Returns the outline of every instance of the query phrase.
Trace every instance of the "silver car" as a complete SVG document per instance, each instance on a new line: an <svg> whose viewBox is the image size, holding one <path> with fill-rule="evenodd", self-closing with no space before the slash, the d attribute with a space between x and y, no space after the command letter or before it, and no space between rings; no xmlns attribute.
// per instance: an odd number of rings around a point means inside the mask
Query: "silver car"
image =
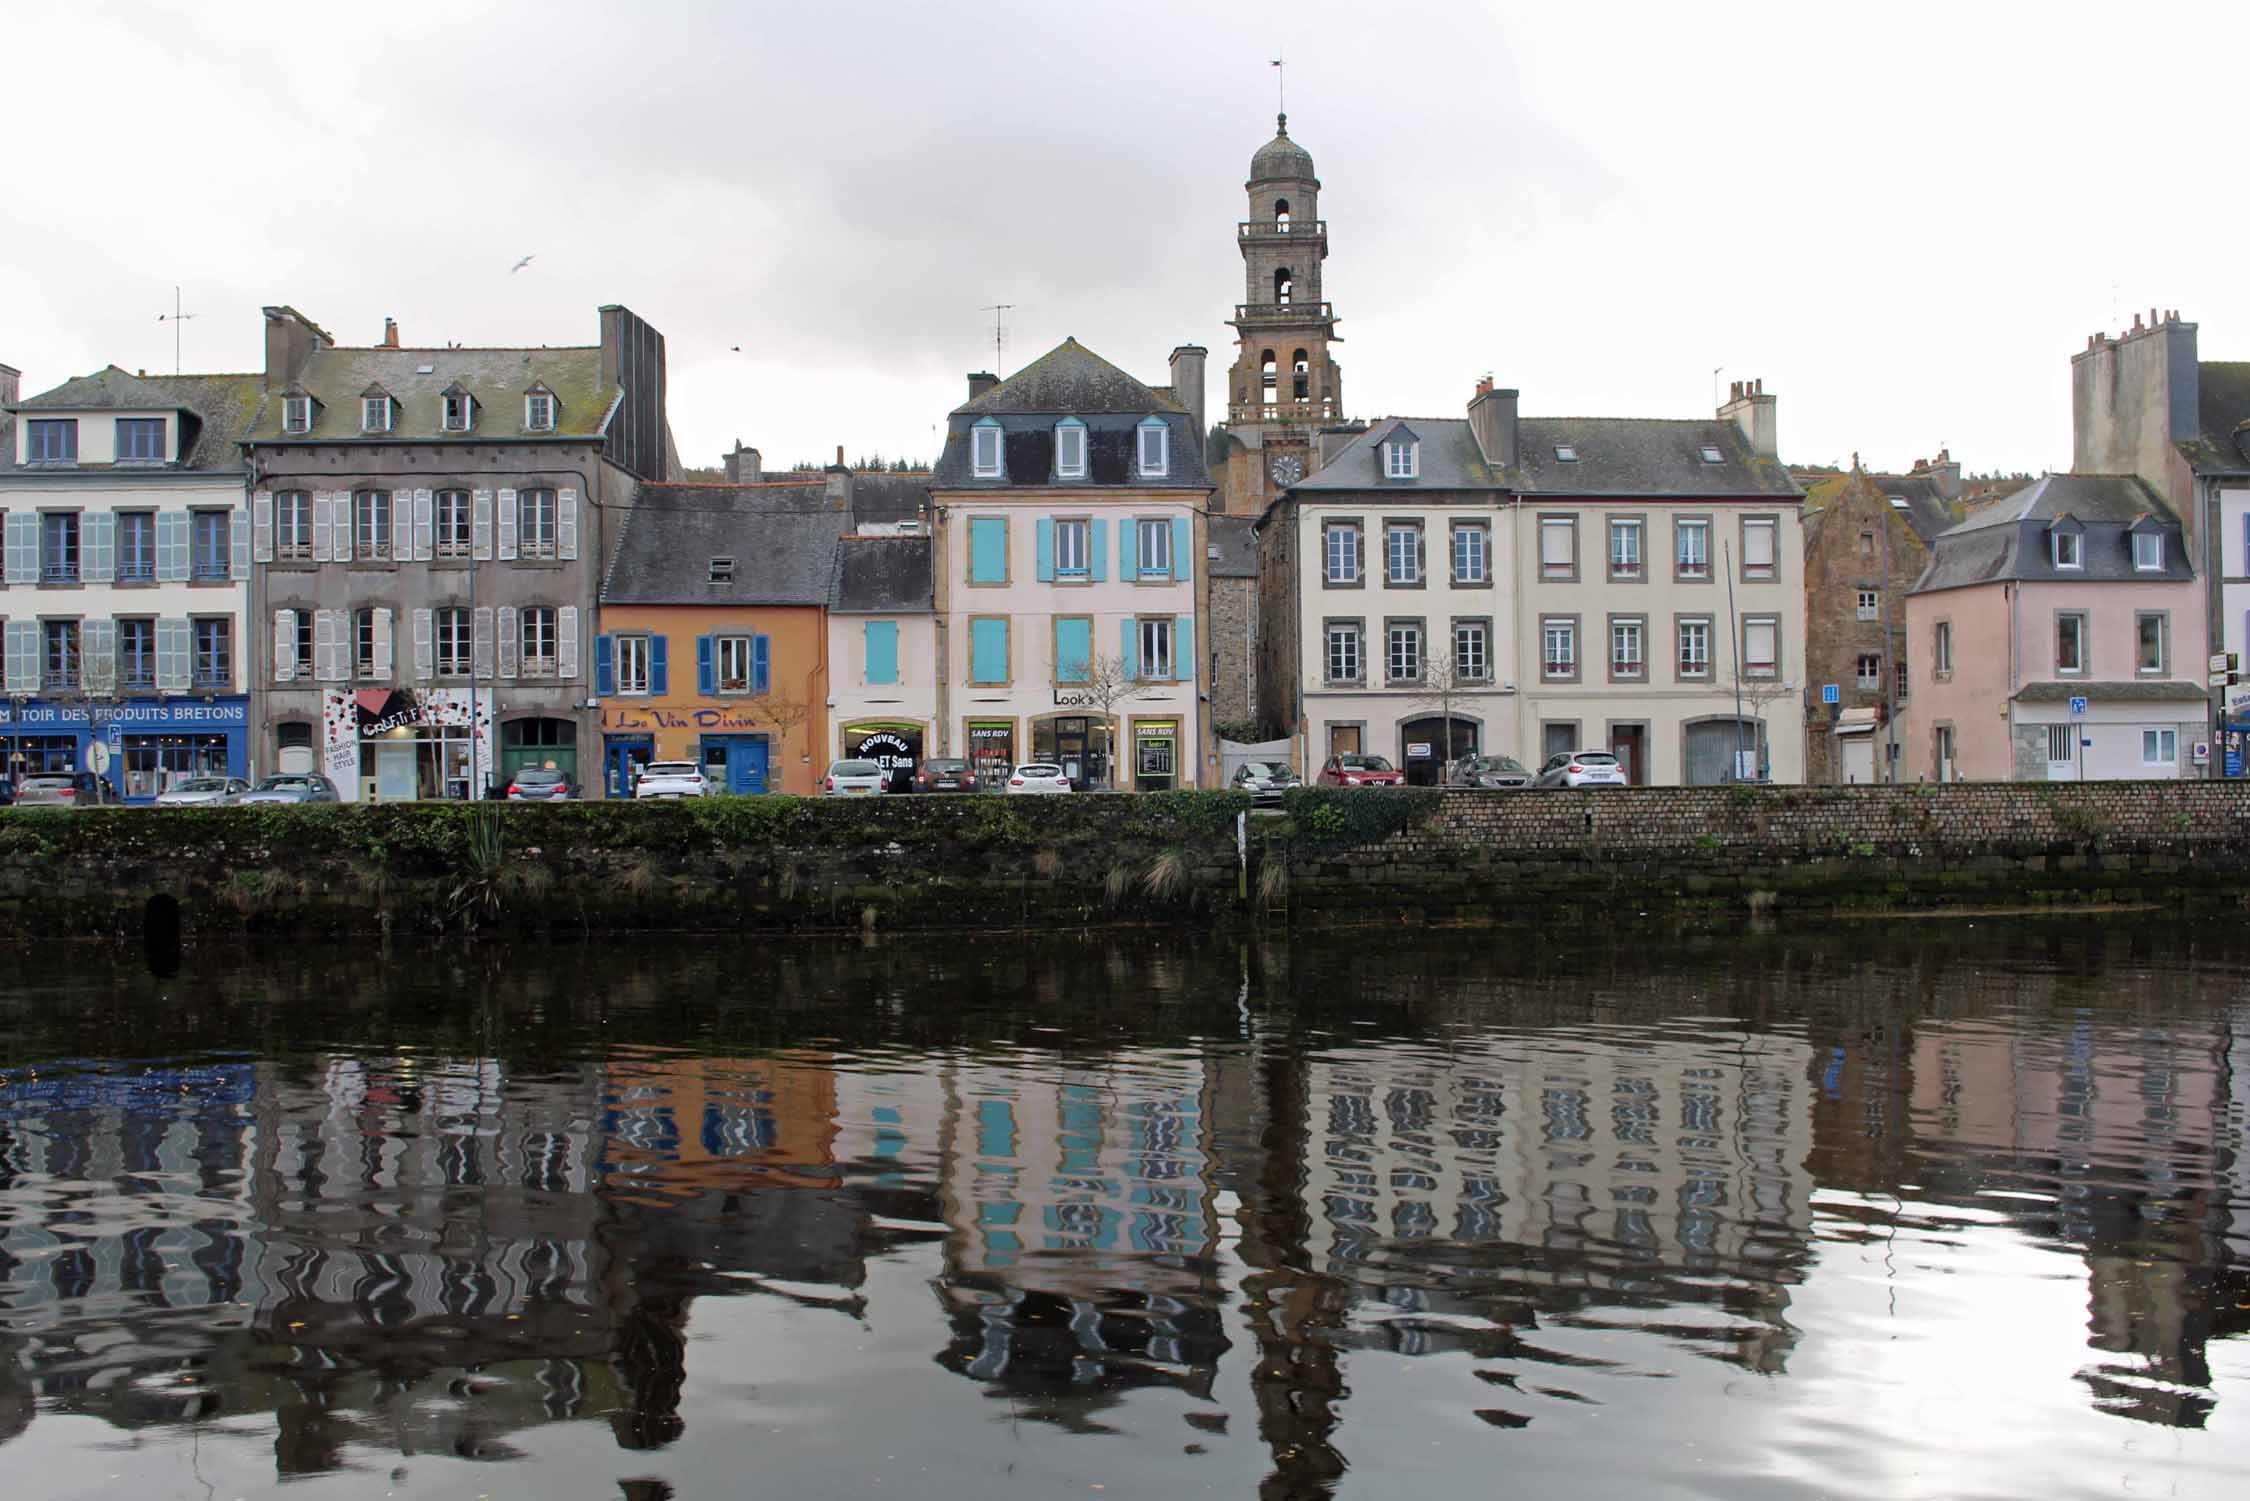
<svg viewBox="0 0 2250 1501"><path fill-rule="evenodd" d="M232 805L251 789L248 781L237 778L210 776L197 776L180 781L158 794L154 801L158 807Z"/></svg>
<svg viewBox="0 0 2250 1501"><path fill-rule="evenodd" d="M335 804L341 801L336 786L326 775L318 773L279 774L265 778L237 800L243 804L291 803L296 804Z"/></svg>
<svg viewBox="0 0 2250 1501"><path fill-rule="evenodd" d="M84 808L115 805L122 802L113 785L105 778L89 771L33 773L25 777L15 791L15 806L38 807Z"/></svg>
<svg viewBox="0 0 2250 1501"><path fill-rule="evenodd" d="M1534 784L1538 788L1622 787L1629 784L1626 772L1613 753L1605 750L1585 749L1555 755L1544 764Z"/></svg>
<svg viewBox="0 0 2250 1501"><path fill-rule="evenodd" d="M827 796L867 796L880 795L886 792L890 775L876 761L867 759L841 759L831 763L823 782L823 793Z"/></svg>

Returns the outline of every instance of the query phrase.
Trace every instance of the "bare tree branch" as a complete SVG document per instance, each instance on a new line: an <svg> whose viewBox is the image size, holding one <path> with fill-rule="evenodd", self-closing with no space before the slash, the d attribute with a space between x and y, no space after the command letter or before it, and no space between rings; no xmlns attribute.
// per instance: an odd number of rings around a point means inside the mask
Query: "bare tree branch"
<svg viewBox="0 0 2250 1501"><path fill-rule="evenodd" d="M1117 707L1127 702L1152 695L1163 685L1131 675L1119 655L1094 653L1081 665L1081 677L1058 686L1058 703L1070 698L1097 712L1110 742L1105 761L1105 785L1114 786L1118 744Z"/></svg>

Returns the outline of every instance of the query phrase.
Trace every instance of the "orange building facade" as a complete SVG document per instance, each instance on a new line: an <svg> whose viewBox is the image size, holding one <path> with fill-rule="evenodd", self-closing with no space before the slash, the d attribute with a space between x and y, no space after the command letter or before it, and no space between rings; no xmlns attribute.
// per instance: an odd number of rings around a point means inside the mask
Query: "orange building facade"
<svg viewBox="0 0 2250 1501"><path fill-rule="evenodd" d="M713 792L747 795L769 792L812 795L826 764L819 756L829 739L826 611L807 606L727 607L622 604L604 606L596 639L596 690L601 701L603 796L630 797L640 769L651 761L690 761L702 766Z"/></svg>

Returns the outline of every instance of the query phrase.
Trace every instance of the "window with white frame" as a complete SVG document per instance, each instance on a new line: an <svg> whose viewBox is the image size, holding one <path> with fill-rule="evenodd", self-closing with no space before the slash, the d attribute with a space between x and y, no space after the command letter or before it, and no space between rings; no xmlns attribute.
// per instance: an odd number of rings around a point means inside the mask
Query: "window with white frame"
<svg viewBox="0 0 2250 1501"><path fill-rule="evenodd" d="M2136 671L2142 675L2160 675L2168 671L2168 615L2158 612L2140 612L2136 618Z"/></svg>
<svg viewBox="0 0 2250 1501"><path fill-rule="evenodd" d="M1162 477L1168 474L1169 427L1160 421L1148 421L1138 428L1138 448L1139 471L1142 477Z"/></svg>
<svg viewBox="0 0 2250 1501"><path fill-rule="evenodd" d="M2062 675L2084 675L2087 670L2087 616L2080 612L2063 612L2056 616L2056 672Z"/></svg>
<svg viewBox="0 0 2250 1501"><path fill-rule="evenodd" d="M1942 620L1935 623L1933 634L1933 671L1941 680L1950 676L1952 669L1952 627L1950 621Z"/></svg>
<svg viewBox="0 0 2250 1501"><path fill-rule="evenodd" d="M1746 581L1769 580L1776 576L1778 522L1772 518L1744 518L1742 525L1743 558L1742 576Z"/></svg>
<svg viewBox="0 0 2250 1501"><path fill-rule="evenodd" d="M1169 576L1172 569L1172 525L1166 518L1140 518L1136 524L1136 572L1142 577Z"/></svg>
<svg viewBox="0 0 2250 1501"><path fill-rule="evenodd" d="M470 673L473 638L471 612L467 607L441 607L434 611L435 669L440 676L464 676Z"/></svg>
<svg viewBox="0 0 2250 1501"><path fill-rule="evenodd" d="M2132 540L2132 550L2133 564L2136 571L2161 571L2164 567L2162 534L2152 531L2133 533Z"/></svg>
<svg viewBox="0 0 2250 1501"><path fill-rule="evenodd" d="M1856 591L1856 604L1855 609L1856 619L1863 621L1873 621L1879 619L1880 607L1880 594L1878 590L1862 589Z"/></svg>
<svg viewBox="0 0 2250 1501"><path fill-rule="evenodd" d="M1003 472L1003 433L998 423L984 422L971 429L973 472L976 477L985 478L999 477Z"/></svg>
<svg viewBox="0 0 2250 1501"><path fill-rule="evenodd" d="M619 694L647 696L650 687L651 638L643 635L620 635L615 638L616 678Z"/></svg>
<svg viewBox="0 0 2250 1501"><path fill-rule="evenodd" d="M1325 581L1331 584L1357 584L1361 577L1361 528L1357 522L1331 522L1324 529Z"/></svg>
<svg viewBox="0 0 2250 1501"><path fill-rule="evenodd" d="M1412 683L1421 681L1423 674L1423 628L1419 622L1393 622L1386 626L1386 658L1387 680L1392 683Z"/></svg>
<svg viewBox="0 0 2250 1501"><path fill-rule="evenodd" d="M1904 702L1909 696L1909 676L1907 659L1902 651L1897 658L1894 668L1894 699L1899 702Z"/></svg>
<svg viewBox="0 0 2250 1501"><path fill-rule="evenodd" d="M1414 478L1418 476L1418 443L1404 439L1395 439L1384 444L1385 458L1385 474L1387 478Z"/></svg>
<svg viewBox="0 0 2250 1501"><path fill-rule="evenodd" d="M1882 661L1879 654L1862 653L1857 656L1855 686L1864 691L1873 691L1880 688L1882 680Z"/></svg>
<svg viewBox="0 0 2250 1501"><path fill-rule="evenodd" d="M1058 579L1083 579L1089 576L1089 522L1084 519L1058 519L1053 524L1054 572Z"/></svg>
<svg viewBox="0 0 2250 1501"><path fill-rule="evenodd" d="M525 427L531 431L545 431L554 428L554 399L550 393L535 390L525 396Z"/></svg>
<svg viewBox="0 0 2250 1501"><path fill-rule="evenodd" d="M1087 430L1084 424L1076 419L1065 419L1055 428L1055 468L1058 478L1083 478L1087 472Z"/></svg>
<svg viewBox="0 0 2250 1501"><path fill-rule="evenodd" d="M1707 679L1710 673L1711 622L1705 619L1684 619L1676 622L1676 652L1677 672L1680 679L1693 680Z"/></svg>
<svg viewBox="0 0 2250 1501"><path fill-rule="evenodd" d="M391 429L392 401L387 395L363 397L363 431L371 433L387 432Z"/></svg>
<svg viewBox="0 0 2250 1501"><path fill-rule="evenodd" d="M527 559L551 559L557 557L557 496L553 489L533 488L518 491L518 556Z"/></svg>
<svg viewBox="0 0 2250 1501"><path fill-rule="evenodd" d="M1710 575L1710 524L1707 520L1695 519L1675 522L1675 576L1680 579L1707 579Z"/></svg>
<svg viewBox="0 0 2250 1501"><path fill-rule="evenodd" d="M554 607L529 606L520 609L520 675L527 678L555 677L557 669L557 612Z"/></svg>
<svg viewBox="0 0 2250 1501"><path fill-rule="evenodd" d="M467 490L451 489L438 491L435 497L434 532L435 555L441 558L465 558L471 555L473 518L471 493Z"/></svg>
<svg viewBox="0 0 2250 1501"><path fill-rule="evenodd" d="M308 432L311 426L311 397L302 395L284 397L284 431L289 434L302 434Z"/></svg>
<svg viewBox="0 0 2250 1501"><path fill-rule="evenodd" d="M275 531L274 536L276 560L304 560L312 558L312 505L309 491L281 491L274 496Z"/></svg>
<svg viewBox="0 0 2250 1501"><path fill-rule="evenodd" d="M353 554L356 559L388 560L392 555L392 497L390 492L381 490L362 490L353 494Z"/></svg>
<svg viewBox="0 0 2250 1501"><path fill-rule="evenodd" d="M2074 530L2056 530L2050 533L2053 566L2058 569L2079 569L2083 568L2082 535Z"/></svg>
<svg viewBox="0 0 2250 1501"><path fill-rule="evenodd" d="M1541 577L1547 580L1566 580L1575 578L1577 569L1576 534L1576 520L1569 517L1543 517L1539 524L1541 555Z"/></svg>
<svg viewBox="0 0 2250 1501"><path fill-rule="evenodd" d="M1464 683L1481 683L1491 681L1490 625L1483 620L1455 621L1453 628L1453 665L1456 678Z"/></svg>
<svg viewBox="0 0 2250 1501"><path fill-rule="evenodd" d="M1617 619L1610 622L1610 674L1613 678L1630 680L1644 678L1646 673L1645 641L1646 623L1639 619Z"/></svg>
<svg viewBox="0 0 2250 1501"><path fill-rule="evenodd" d="M1392 522L1386 525L1386 548L1387 582L1393 585L1412 585L1422 583L1423 567L1423 527L1417 523Z"/></svg>
<svg viewBox="0 0 2250 1501"><path fill-rule="evenodd" d="M1138 646L1137 668L1138 676L1144 679L1169 680L1176 676L1174 656L1174 622L1167 617L1141 617L1137 624Z"/></svg>
<svg viewBox="0 0 2250 1501"><path fill-rule="evenodd" d="M722 692L747 692L751 689L753 641L750 635L720 635L716 643L717 688Z"/></svg>
<svg viewBox="0 0 2250 1501"><path fill-rule="evenodd" d="M1550 679L1569 678L1577 675L1576 622L1568 619L1552 618L1542 623L1542 663L1544 676Z"/></svg>
<svg viewBox="0 0 2250 1501"><path fill-rule="evenodd" d="M1490 530L1485 523L1455 523L1452 530L1453 582L1458 585L1482 585L1490 581Z"/></svg>
<svg viewBox="0 0 2250 1501"><path fill-rule="evenodd" d="M1772 616L1745 617L1742 628L1742 657L1744 676L1751 678L1773 678L1779 675L1779 621Z"/></svg>
<svg viewBox="0 0 2250 1501"><path fill-rule="evenodd" d="M444 430L452 432L467 432L472 425L473 399L465 393L446 394L442 399L442 421Z"/></svg>
<svg viewBox="0 0 2250 1501"><path fill-rule="evenodd" d="M1347 624L1330 624L1326 630L1326 681L1331 684L1356 684L1364 680L1363 639L1362 629L1357 623Z"/></svg>
<svg viewBox="0 0 2250 1501"><path fill-rule="evenodd" d="M1939 725L1934 727L1933 737L1938 779L1942 781L1952 780L1957 748L1955 729L1950 725Z"/></svg>
<svg viewBox="0 0 2250 1501"><path fill-rule="evenodd" d="M1609 558L1610 576L1614 579L1631 580L1643 577L1643 552L1642 547L1644 523L1636 518L1611 518L1609 525Z"/></svg>
<svg viewBox="0 0 2250 1501"><path fill-rule="evenodd" d="M2148 766L2176 766L2178 758L2177 730L2170 728L2154 728L2142 730L2142 763Z"/></svg>

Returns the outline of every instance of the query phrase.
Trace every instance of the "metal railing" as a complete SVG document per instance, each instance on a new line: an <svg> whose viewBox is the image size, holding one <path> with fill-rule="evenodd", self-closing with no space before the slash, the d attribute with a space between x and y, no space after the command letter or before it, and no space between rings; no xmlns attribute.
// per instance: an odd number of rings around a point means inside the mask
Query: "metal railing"
<svg viewBox="0 0 2250 1501"><path fill-rule="evenodd" d="M1324 301L1316 303L1308 302L1246 304L1235 305L1233 321L1237 323L1248 322L1286 322L1327 321L1333 319L1332 304Z"/></svg>

